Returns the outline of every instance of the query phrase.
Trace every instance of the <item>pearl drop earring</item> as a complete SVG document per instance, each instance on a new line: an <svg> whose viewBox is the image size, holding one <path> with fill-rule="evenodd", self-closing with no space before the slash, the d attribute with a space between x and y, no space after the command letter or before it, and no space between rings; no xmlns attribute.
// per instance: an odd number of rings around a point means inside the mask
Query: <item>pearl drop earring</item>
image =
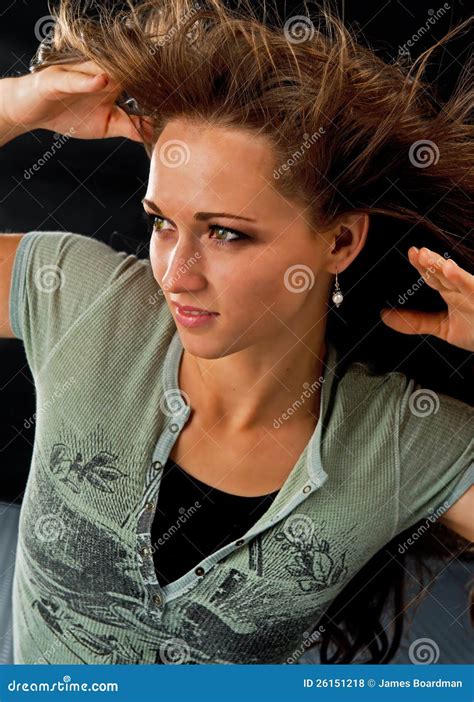
<svg viewBox="0 0 474 702"><path fill-rule="evenodd" d="M339 307L343 300L343 296L340 290L338 280L337 265L336 268L336 277L334 291L332 295L332 300L336 306L337 307Z"/></svg>

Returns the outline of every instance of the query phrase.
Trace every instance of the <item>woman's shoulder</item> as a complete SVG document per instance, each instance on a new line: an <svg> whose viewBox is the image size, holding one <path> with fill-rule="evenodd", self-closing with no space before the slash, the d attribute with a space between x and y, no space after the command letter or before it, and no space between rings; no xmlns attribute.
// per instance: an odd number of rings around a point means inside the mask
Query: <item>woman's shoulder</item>
<svg viewBox="0 0 474 702"><path fill-rule="evenodd" d="M350 424L375 423L381 427L388 422L397 438L409 444L415 440L429 440L432 445L444 441L463 447L474 435L474 408L460 399L426 386L399 370L380 372L371 362L362 360L349 361L336 351L335 356L337 362L335 366L336 386L334 405L340 407L341 419ZM445 452L450 450L446 445Z"/></svg>

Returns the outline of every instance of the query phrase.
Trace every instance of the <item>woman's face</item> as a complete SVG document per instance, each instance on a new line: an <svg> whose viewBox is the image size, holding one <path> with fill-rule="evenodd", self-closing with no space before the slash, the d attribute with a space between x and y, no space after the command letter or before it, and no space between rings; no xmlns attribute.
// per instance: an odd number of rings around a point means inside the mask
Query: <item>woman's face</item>
<svg viewBox="0 0 474 702"><path fill-rule="evenodd" d="M284 338L302 338L317 322L325 305L332 276L328 242L309 228L302 209L276 192L272 173L275 166L270 146L263 137L254 137L241 131L219 127L199 126L183 120L169 121L153 150L146 200L154 202L159 210L144 202L145 209L156 217L150 244L150 260L155 279L161 288L177 325L183 345L190 353L205 358L218 358L261 343L262 349ZM210 322L191 329L179 324L174 303L219 313ZM217 213L205 218L198 212Z"/></svg>

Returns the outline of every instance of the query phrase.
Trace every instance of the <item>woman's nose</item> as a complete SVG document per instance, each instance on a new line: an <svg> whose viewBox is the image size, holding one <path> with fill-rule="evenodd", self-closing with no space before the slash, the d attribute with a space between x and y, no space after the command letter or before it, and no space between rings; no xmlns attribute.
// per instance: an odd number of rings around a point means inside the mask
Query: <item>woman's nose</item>
<svg viewBox="0 0 474 702"><path fill-rule="evenodd" d="M188 289L200 289L204 283L204 279L199 268L199 259L200 257L198 252L193 252L189 255L178 255L173 257L170 262L162 282L164 287L171 292L177 292Z"/></svg>

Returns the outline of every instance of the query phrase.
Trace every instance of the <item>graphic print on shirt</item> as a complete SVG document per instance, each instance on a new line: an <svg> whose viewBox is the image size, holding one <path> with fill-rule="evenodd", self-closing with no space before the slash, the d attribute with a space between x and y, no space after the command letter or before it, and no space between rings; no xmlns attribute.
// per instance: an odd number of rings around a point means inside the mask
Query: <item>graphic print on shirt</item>
<svg viewBox="0 0 474 702"><path fill-rule="evenodd" d="M220 562L220 570L211 570L207 575L206 589L195 588L190 596L183 596L175 606L175 631L178 653L185 664L188 656L202 663L220 662L235 663L242 662L242 650L246 650L245 663L280 663L290 658L299 645L303 633L317 623L327 604L327 592L332 589L331 599L349 576L349 569L346 564L347 552L356 538L355 526L343 529L331 548L330 537L325 522L318 523L305 514L297 512L275 527L253 538L248 545L248 573L232 566L232 555ZM282 553L282 558L275 557L275 544ZM157 651L157 662L161 662L161 653ZM169 639L172 648L174 639Z"/></svg>
<svg viewBox="0 0 474 702"><path fill-rule="evenodd" d="M100 491L108 493L114 492L114 488L109 483L127 475L114 465L119 457L106 450L102 450L97 453L89 460L84 463L83 452L75 452L68 446L62 443L56 443L51 450L49 465L53 474L63 476L58 479L67 484L75 493L79 493L85 481Z"/></svg>
<svg viewBox="0 0 474 702"><path fill-rule="evenodd" d="M255 571L257 575L262 576L263 572L263 558L261 536L259 533L257 536L253 538L249 544L249 569Z"/></svg>
<svg viewBox="0 0 474 702"><path fill-rule="evenodd" d="M71 438L62 437L36 453L21 531L21 580L25 602L28 590L36 593L22 613L24 624L47 662L67 662L67 655L82 663L150 663L150 655L157 658L177 640L185 642L189 660L182 662L214 663L278 663L286 659L299 643L302 632L314 624L326 594L324 590L341 580L346 575L345 553L335 556L331 533L326 533L324 522L317 523L304 514L294 515L255 537L242 549L232 553L181 596L166 605L161 619L147 602L146 586L140 577L137 550L137 524L121 529L122 513L106 518L107 513L114 514L117 495L86 476L99 474L108 483L101 470L115 470L117 453L101 441L88 443L82 460L75 460L82 446L75 447ZM121 467L113 485L129 478ZM292 571L298 564L298 555L303 559L303 573ZM351 541L344 532L339 543L350 546ZM72 483L75 502L74 508L69 497ZM130 509L134 512L134 502L130 499Z"/></svg>
<svg viewBox="0 0 474 702"><path fill-rule="evenodd" d="M297 513L289 516L283 525L283 529L275 535L275 539L282 542L282 550L289 550L292 556L292 563L285 566L287 571L298 578L298 584L303 591L318 591L323 590L338 583L346 578L349 570L345 564L347 550L337 556L331 555L331 548L329 542L325 539L317 536L315 523L307 514ZM319 528L323 530L325 526L324 520Z"/></svg>
<svg viewBox="0 0 474 702"><path fill-rule="evenodd" d="M33 640L41 636L38 647L45 662L55 662L55 657L68 649L80 662L88 663L99 655L101 663L142 663L147 657L146 652L157 643L154 627L146 622L143 587L138 578L137 555L135 549L120 535L120 525L115 528L103 520L104 508L114 491L108 481L127 478L126 472L116 466L117 455L108 449L102 451L99 440L87 442L89 460L83 462L80 451L70 448L74 442L69 435L65 441L55 442L44 450L36 449L26 497L28 509L23 510L20 528L19 551L19 567L22 571L21 583L26 590L36 593L23 613L24 622ZM74 510L68 497L69 490L78 495ZM44 632L37 634L46 627L52 632L49 642ZM99 623L99 633L93 632Z"/></svg>

